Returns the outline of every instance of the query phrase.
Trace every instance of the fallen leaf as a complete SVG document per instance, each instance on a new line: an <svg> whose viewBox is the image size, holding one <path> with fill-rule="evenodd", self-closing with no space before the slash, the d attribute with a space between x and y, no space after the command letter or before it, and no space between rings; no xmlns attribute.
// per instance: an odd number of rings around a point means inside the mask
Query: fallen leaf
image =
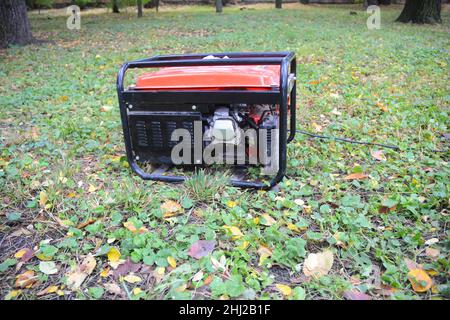
<svg viewBox="0 0 450 320"><path fill-rule="evenodd" d="M261 222L262 224L267 226L271 226L276 223L275 219L269 215L267 214L263 214L262 217L263 218Z"/></svg>
<svg viewBox="0 0 450 320"><path fill-rule="evenodd" d="M196 259L199 259L211 253L214 249L215 245L215 241L199 240L193 244L190 248L188 252L188 255Z"/></svg>
<svg viewBox="0 0 450 320"><path fill-rule="evenodd" d="M364 293L360 292L356 290L351 290L349 291L345 291L343 296L344 296L345 299L350 300L372 300L372 297Z"/></svg>
<svg viewBox="0 0 450 320"><path fill-rule="evenodd" d="M290 296L292 294L292 290L288 285L280 284L276 284L276 288L285 296Z"/></svg>
<svg viewBox="0 0 450 320"><path fill-rule="evenodd" d="M429 276L424 270L420 269L413 269L408 272L408 278L411 283L412 287L415 292L419 292L419 293L428 291L432 286L433 282L431 278Z"/></svg>
<svg viewBox="0 0 450 320"><path fill-rule="evenodd" d="M141 282L143 280L140 277L132 274L130 274L126 276L123 279L127 282L133 284Z"/></svg>
<svg viewBox="0 0 450 320"><path fill-rule="evenodd" d="M209 285L212 281L214 278L212 275L208 275L205 280L204 279L203 285Z"/></svg>
<svg viewBox="0 0 450 320"><path fill-rule="evenodd" d="M181 205L175 201L171 200L168 200L161 205L160 208L162 211L164 219L178 214L182 212L183 210Z"/></svg>
<svg viewBox="0 0 450 320"><path fill-rule="evenodd" d="M236 240L242 237L243 235L241 231L238 227L234 226L229 226L225 225L224 228L229 231L230 234L231 232L231 240Z"/></svg>
<svg viewBox="0 0 450 320"><path fill-rule="evenodd" d="M55 274L59 271L58 270L55 263L52 261L40 261L39 266L39 270L43 273L49 275Z"/></svg>
<svg viewBox="0 0 450 320"><path fill-rule="evenodd" d="M33 256L34 258L34 251L28 248L24 248L20 250L14 255L15 258L20 259L21 262L25 262L29 261Z"/></svg>
<svg viewBox="0 0 450 320"><path fill-rule="evenodd" d="M407 266L408 270L418 269L422 269L423 267L422 265L417 263L410 259L406 258L404 260L405 265Z"/></svg>
<svg viewBox="0 0 450 320"><path fill-rule="evenodd" d="M312 125L314 128L315 132L321 132L323 131L323 127L322 126L317 124L318 123L313 122Z"/></svg>
<svg viewBox="0 0 450 320"><path fill-rule="evenodd" d="M302 231L294 224L290 223L288 223L287 226L288 229L290 230L298 233Z"/></svg>
<svg viewBox="0 0 450 320"><path fill-rule="evenodd" d="M135 226L133 222L129 221L128 221L123 224L125 228L126 228L130 231L136 234L140 234L143 233L148 232L148 229L142 225L138 230Z"/></svg>
<svg viewBox="0 0 450 320"><path fill-rule="evenodd" d="M17 276L16 275L15 287L18 288L31 288L33 284L37 281L37 276L35 276L35 274L33 270L28 270L23 273Z"/></svg>
<svg viewBox="0 0 450 320"><path fill-rule="evenodd" d="M88 188L88 192L91 193L95 192L97 189L94 185L90 184Z"/></svg>
<svg viewBox="0 0 450 320"><path fill-rule="evenodd" d="M47 195L45 191L41 191L39 195L39 203L40 207L45 208L46 202L47 204L48 199Z"/></svg>
<svg viewBox="0 0 450 320"><path fill-rule="evenodd" d="M15 298L19 296L22 292L22 290L11 290L6 296L5 294L4 300L10 300Z"/></svg>
<svg viewBox="0 0 450 320"><path fill-rule="evenodd" d="M42 296L47 294L56 293L58 291L59 287L54 285L53 285L51 286L50 286L40 291L35 295L40 296Z"/></svg>
<svg viewBox="0 0 450 320"><path fill-rule="evenodd" d="M438 257L439 257L440 253L440 251L436 249L429 247L427 247L425 251L426 256L427 256L434 259Z"/></svg>
<svg viewBox="0 0 450 320"><path fill-rule="evenodd" d="M163 267L157 267L153 273L153 277L154 277L156 282L158 283L161 282L164 277L165 272L165 268Z"/></svg>
<svg viewBox="0 0 450 320"><path fill-rule="evenodd" d="M82 262L82 263L74 268L66 274L67 278L67 285L71 290L75 291L79 289L81 285L85 280L94 270L96 265L96 260L90 253Z"/></svg>
<svg viewBox="0 0 450 320"><path fill-rule="evenodd" d="M296 204L299 206L303 206L305 204L304 200L300 199L295 199L294 202Z"/></svg>
<svg viewBox="0 0 450 320"><path fill-rule="evenodd" d="M114 283L106 283L104 286L107 291L112 294L121 295L122 293L122 291L118 284Z"/></svg>
<svg viewBox="0 0 450 320"><path fill-rule="evenodd" d="M109 261L115 263L113 262L118 262L121 256L120 251L115 247L111 247L107 254L108 259Z"/></svg>
<svg viewBox="0 0 450 320"><path fill-rule="evenodd" d="M89 219L84 222L80 223L75 227L78 229L82 229L89 225L93 224L96 220L92 218Z"/></svg>
<svg viewBox="0 0 450 320"><path fill-rule="evenodd" d="M430 239L425 241L425 245L431 245L435 244L439 242L439 239L437 238L432 238Z"/></svg>
<svg viewBox="0 0 450 320"><path fill-rule="evenodd" d="M231 200L227 202L227 206L230 208L232 208L236 206L238 204L234 201L231 201Z"/></svg>
<svg viewBox="0 0 450 320"><path fill-rule="evenodd" d="M141 265L142 264L137 263L133 263L130 259L128 259L119 265L117 267L114 271L114 275L116 278L127 274L136 272L140 269Z"/></svg>
<svg viewBox="0 0 450 320"><path fill-rule="evenodd" d="M333 259L333 254L330 250L326 250L319 253L310 253L306 259L303 266L303 272L306 276L318 278L324 275L328 274L332 267L334 258Z"/></svg>
<svg viewBox="0 0 450 320"><path fill-rule="evenodd" d="M138 295L138 294L142 293L142 289L138 287L134 288L132 292L133 292L134 295Z"/></svg>
<svg viewBox="0 0 450 320"><path fill-rule="evenodd" d="M368 178L368 175L363 173L353 173L349 175L345 177L344 176L344 180L360 180Z"/></svg>
<svg viewBox="0 0 450 320"><path fill-rule="evenodd" d="M386 161L386 158L383 153L383 150L375 150L371 152L372 157L377 160L380 161Z"/></svg>
<svg viewBox="0 0 450 320"><path fill-rule="evenodd" d="M266 246L262 245L261 245L258 250L258 254L260 255L259 260L259 266L261 266L267 258L271 256L273 252L271 249Z"/></svg>
<svg viewBox="0 0 450 320"><path fill-rule="evenodd" d="M111 106L105 105L101 107L100 110L102 112L108 112L112 110L113 108L113 106Z"/></svg>
<svg viewBox="0 0 450 320"><path fill-rule="evenodd" d="M197 281L195 282L202 280L202 279L204 275L203 271L200 270L200 271L195 274L192 279L192 281Z"/></svg>
<svg viewBox="0 0 450 320"><path fill-rule="evenodd" d="M109 276L110 272L110 268L108 267L104 269L100 272L100 276L104 278Z"/></svg>
<svg viewBox="0 0 450 320"><path fill-rule="evenodd" d="M167 261L171 267L175 269L177 265L176 261L173 257L169 256L168 258L167 256Z"/></svg>
<svg viewBox="0 0 450 320"><path fill-rule="evenodd" d="M388 110L388 108L383 104L379 102L377 102L376 105L378 107L384 112L387 112Z"/></svg>

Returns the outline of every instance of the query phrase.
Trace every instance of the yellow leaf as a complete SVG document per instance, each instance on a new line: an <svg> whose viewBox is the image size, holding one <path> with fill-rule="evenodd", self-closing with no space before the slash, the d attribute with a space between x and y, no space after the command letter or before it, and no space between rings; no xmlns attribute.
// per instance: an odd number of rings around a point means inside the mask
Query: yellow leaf
<svg viewBox="0 0 450 320"><path fill-rule="evenodd" d="M309 254L304 263L303 268L303 272L306 276L318 278L324 275L328 274L332 267L334 258L333 259L333 254L330 250L326 250L319 253L313 253Z"/></svg>
<svg viewBox="0 0 450 320"><path fill-rule="evenodd" d="M273 252L271 249L266 246L262 245L261 245L258 250L259 256L260 254L259 262L259 266L261 266L267 258L271 256Z"/></svg>
<svg viewBox="0 0 450 320"><path fill-rule="evenodd" d="M138 295L138 294L142 293L142 289L138 287L134 288L132 292L133 292L134 295Z"/></svg>
<svg viewBox="0 0 450 320"><path fill-rule="evenodd" d="M128 275L123 278L126 282L133 284L141 282L142 280L141 278L135 275L131 274Z"/></svg>
<svg viewBox="0 0 450 320"><path fill-rule="evenodd" d="M183 284L181 285L174 290L177 292L184 292L186 290L187 286L187 284Z"/></svg>
<svg viewBox="0 0 450 320"><path fill-rule="evenodd" d="M288 223L287 226L288 229L295 232L300 232L300 229L295 225L291 223Z"/></svg>
<svg viewBox="0 0 450 320"><path fill-rule="evenodd" d="M47 195L45 191L41 191L39 195L39 205L44 208L45 208L46 202L47 204L48 199Z"/></svg>
<svg viewBox="0 0 450 320"><path fill-rule="evenodd" d="M101 277L107 277L109 275L110 269L108 268L106 268L102 270L100 274Z"/></svg>
<svg viewBox="0 0 450 320"><path fill-rule="evenodd" d="M95 192L97 189L94 185L90 184L88 190L89 193Z"/></svg>
<svg viewBox="0 0 450 320"><path fill-rule="evenodd" d="M180 204L172 200L168 200L161 205L160 208L163 214L163 217L166 218L176 215L182 212L182 208Z"/></svg>
<svg viewBox="0 0 450 320"><path fill-rule="evenodd" d="M29 250L25 249L20 249L22 250L17 251L14 256L15 258L20 259L22 258L24 254Z"/></svg>
<svg viewBox="0 0 450 320"><path fill-rule="evenodd" d="M63 103L64 102L68 101L69 97L65 95L64 95L60 97L60 99Z"/></svg>
<svg viewBox="0 0 450 320"><path fill-rule="evenodd" d="M40 296L53 293L57 292L60 289L58 288L60 287L52 285L54 286L50 286L42 290L35 295Z"/></svg>
<svg viewBox="0 0 450 320"><path fill-rule="evenodd" d="M176 261L173 257L169 256L168 258L167 256L167 260L170 266L175 269L177 265Z"/></svg>
<svg viewBox="0 0 450 320"><path fill-rule="evenodd" d="M234 201L231 201L231 200L227 202L227 206L230 208L232 208L236 206L238 204Z"/></svg>
<svg viewBox="0 0 450 320"><path fill-rule="evenodd" d="M107 254L108 260L111 262L118 262L120 258L121 254L119 250L115 247L111 247L108 253Z"/></svg>
<svg viewBox="0 0 450 320"><path fill-rule="evenodd" d="M249 242L244 240L240 246L238 247L243 250L247 249L247 247L248 247L250 243Z"/></svg>
<svg viewBox="0 0 450 320"><path fill-rule="evenodd" d="M263 225L270 226L276 223L275 219L271 217L271 216L267 214L264 214L262 215L263 221L261 222Z"/></svg>
<svg viewBox="0 0 450 320"><path fill-rule="evenodd" d="M425 271L421 269L411 269L408 273L408 278L411 283L413 290L417 292L425 292L429 290L432 287L433 281Z"/></svg>
<svg viewBox="0 0 450 320"><path fill-rule="evenodd" d="M23 292L20 290L13 290L9 292L4 298L6 300L10 300L15 298L21 294Z"/></svg>
<svg viewBox="0 0 450 320"><path fill-rule="evenodd" d="M243 235L241 231L238 227L234 226L229 226L225 225L224 228L229 231L229 232L232 235L231 240L236 240L242 237Z"/></svg>
<svg viewBox="0 0 450 320"><path fill-rule="evenodd" d="M282 284L276 284L276 288L285 296L290 296L292 294L292 290L289 286Z"/></svg>

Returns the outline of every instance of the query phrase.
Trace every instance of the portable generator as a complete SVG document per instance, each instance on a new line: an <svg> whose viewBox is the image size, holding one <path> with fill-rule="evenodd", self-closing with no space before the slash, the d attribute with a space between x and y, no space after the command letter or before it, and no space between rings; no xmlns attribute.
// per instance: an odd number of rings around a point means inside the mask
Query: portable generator
<svg viewBox="0 0 450 320"><path fill-rule="evenodd" d="M266 53L225 53L162 55L124 63L117 76L117 89L127 157L131 169L143 179L170 182L181 182L186 179L186 175L170 174L170 166L194 167L218 164L229 166L235 171L230 182L233 186L266 189L274 186L285 176L287 143L294 139L296 124L296 60L293 52L270 52ZM140 73L134 83L124 89L124 80L127 70L133 68L144 69L153 68ZM263 178L251 179L242 171L251 167L261 168ZM142 168L149 162L154 170L148 172Z"/></svg>

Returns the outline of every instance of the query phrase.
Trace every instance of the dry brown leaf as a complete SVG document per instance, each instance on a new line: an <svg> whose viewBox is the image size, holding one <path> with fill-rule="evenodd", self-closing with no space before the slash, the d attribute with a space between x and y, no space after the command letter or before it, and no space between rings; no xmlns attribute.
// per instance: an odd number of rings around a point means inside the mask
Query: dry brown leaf
<svg viewBox="0 0 450 320"><path fill-rule="evenodd" d="M37 276L36 276L34 271L32 270L28 270L23 273L17 276L16 275L15 287L18 288L31 288L33 284L37 281Z"/></svg>
<svg viewBox="0 0 450 320"><path fill-rule="evenodd" d="M319 253L313 253L309 254L304 263L303 268L303 272L306 276L318 278L324 275L328 274L332 267L334 258L333 259L333 254L330 250L326 250Z"/></svg>
<svg viewBox="0 0 450 320"><path fill-rule="evenodd" d="M148 229L146 227L142 226L139 228L139 230L135 227L134 223L130 221L126 221L128 222L123 223L124 227L128 229L130 231L136 234L140 234L143 233L148 232Z"/></svg>
<svg viewBox="0 0 450 320"><path fill-rule="evenodd" d="M96 265L96 260L90 253L83 261L82 263L74 268L66 274L67 278L67 285L71 290L75 291L79 289L81 285L85 280L94 270Z"/></svg>
<svg viewBox="0 0 450 320"><path fill-rule="evenodd" d="M345 177L344 180L360 180L368 178L368 175L363 173L355 173L351 174Z"/></svg>
<svg viewBox="0 0 450 320"><path fill-rule="evenodd" d="M438 257L439 257L440 253L440 251L436 249L429 247L427 247L425 251L426 256L427 256L434 259Z"/></svg>
<svg viewBox="0 0 450 320"><path fill-rule="evenodd" d="M386 158L383 153L383 150L375 150L371 152L372 157L377 160L380 161L386 161Z"/></svg>
<svg viewBox="0 0 450 320"><path fill-rule="evenodd" d="M121 295L122 293L122 291L118 284L117 284L113 282L109 282L111 283L106 283L104 286L107 291L112 294Z"/></svg>

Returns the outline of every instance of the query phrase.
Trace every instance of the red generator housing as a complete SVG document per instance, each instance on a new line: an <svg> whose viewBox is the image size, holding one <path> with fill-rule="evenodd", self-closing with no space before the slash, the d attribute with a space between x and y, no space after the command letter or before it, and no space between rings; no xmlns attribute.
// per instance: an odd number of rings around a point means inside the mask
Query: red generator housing
<svg viewBox="0 0 450 320"><path fill-rule="evenodd" d="M223 159L219 163L233 166L235 173L230 182L233 186L265 189L273 187L284 177L286 170L286 155L287 143L293 140L295 134L296 98L296 60L293 52L273 52L268 53L228 53L173 55L163 55L124 63L117 76L117 89L127 157L131 169L143 179L171 182L183 182L186 176L170 174L169 168L174 165L193 166L205 166L204 153L211 148L214 159ZM261 179L248 180L242 170L250 166L260 166L269 173ZM127 71L134 68L154 70L139 75L133 85L124 88L124 78ZM187 147L180 153L185 161L174 160L174 148L181 145L177 131L190 137L185 139L182 146ZM149 163L160 167L150 173L142 169L142 163ZM288 116L290 120L288 131Z"/></svg>

